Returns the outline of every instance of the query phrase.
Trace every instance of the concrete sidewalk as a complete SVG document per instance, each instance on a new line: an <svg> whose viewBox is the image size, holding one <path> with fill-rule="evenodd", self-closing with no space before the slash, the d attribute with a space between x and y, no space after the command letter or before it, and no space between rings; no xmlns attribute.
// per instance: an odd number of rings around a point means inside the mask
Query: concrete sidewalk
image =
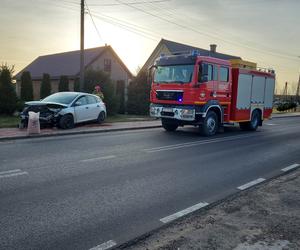
<svg viewBox="0 0 300 250"><path fill-rule="evenodd" d="M65 130L54 128L41 129L41 133L34 135L28 135L26 129L10 128L4 128L0 129L0 141L7 140L17 139L32 138L45 137L61 135L72 135L81 134L96 133L117 131L132 130L142 129L157 128L162 126L160 120L154 120L152 121L143 121L121 122L110 123L96 124L89 124L77 126L73 129ZM300 112L295 112L293 113L289 113L273 114L271 118L280 118L300 116Z"/></svg>

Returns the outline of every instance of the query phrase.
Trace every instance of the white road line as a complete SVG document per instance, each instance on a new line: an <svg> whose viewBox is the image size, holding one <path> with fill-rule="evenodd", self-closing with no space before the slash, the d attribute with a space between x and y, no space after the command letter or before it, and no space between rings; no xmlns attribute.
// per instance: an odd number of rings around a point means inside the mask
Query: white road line
<svg viewBox="0 0 300 250"><path fill-rule="evenodd" d="M111 240L109 241L108 241L92 248L89 250L105 250L110 248L116 245L116 242L112 240Z"/></svg>
<svg viewBox="0 0 300 250"><path fill-rule="evenodd" d="M12 170L4 171L0 172L0 175L13 173L17 172L21 172L21 170L19 169L14 169L16 170Z"/></svg>
<svg viewBox="0 0 300 250"><path fill-rule="evenodd" d="M229 137L223 138L218 138L214 139L197 141L185 143L171 145L160 147L145 149L143 150L149 153L152 153L162 151L172 150L177 149L194 146L213 143L220 142L224 142L239 139L251 137L253 138L254 137L252 133L251 135L242 135Z"/></svg>
<svg viewBox="0 0 300 250"><path fill-rule="evenodd" d="M255 185L264 181L266 180L263 178L259 178L243 185L238 187L239 190L244 190Z"/></svg>
<svg viewBox="0 0 300 250"><path fill-rule="evenodd" d="M166 223L170 222L176 219L188 214L206 206L210 204L205 202L201 202L195 205L185 209L173 214L168 216L161 219L160 220L161 222Z"/></svg>
<svg viewBox="0 0 300 250"><path fill-rule="evenodd" d="M114 155L110 155L101 157L87 159L81 160L79 161L81 162L90 162L102 160L106 160L116 158L116 156Z"/></svg>
<svg viewBox="0 0 300 250"><path fill-rule="evenodd" d="M8 174L4 175L0 175L0 180L2 178L6 178L18 176L23 175L28 175L28 172L18 172L16 173Z"/></svg>
<svg viewBox="0 0 300 250"><path fill-rule="evenodd" d="M282 169L280 169L284 172L286 172L292 169L294 169L300 166L300 164L294 163L296 164L293 164L289 166Z"/></svg>
<svg viewBox="0 0 300 250"><path fill-rule="evenodd" d="M265 125L271 126L275 126L279 124L267 123L265 123Z"/></svg>

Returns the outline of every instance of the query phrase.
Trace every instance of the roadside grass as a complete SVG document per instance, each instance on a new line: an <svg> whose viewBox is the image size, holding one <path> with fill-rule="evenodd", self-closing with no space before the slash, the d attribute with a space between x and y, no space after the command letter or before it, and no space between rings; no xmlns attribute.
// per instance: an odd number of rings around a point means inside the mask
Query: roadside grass
<svg viewBox="0 0 300 250"><path fill-rule="evenodd" d="M20 120L21 119L17 116L11 116L1 115L0 118L0 128L15 128L17 127Z"/></svg>
<svg viewBox="0 0 300 250"><path fill-rule="evenodd" d="M108 116L105 121L105 122L109 123L120 122L142 121L149 121L154 119L149 116L145 116L131 115L126 115L116 114L118 115ZM17 127L19 122L20 122L20 118L17 116L7 116L1 115L0 118L0 128L15 128Z"/></svg>

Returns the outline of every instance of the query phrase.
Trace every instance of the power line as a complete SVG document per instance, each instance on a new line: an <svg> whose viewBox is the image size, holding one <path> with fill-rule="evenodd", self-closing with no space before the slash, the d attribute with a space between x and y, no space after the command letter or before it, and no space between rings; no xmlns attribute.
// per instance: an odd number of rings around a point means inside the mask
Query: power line
<svg viewBox="0 0 300 250"><path fill-rule="evenodd" d="M104 40L101 35L94 21L93 16L94 15L92 15L86 0L84 0L85 2L86 7L88 11L88 13L90 16L94 27L97 33L99 38L100 38L100 40L104 41Z"/></svg>
<svg viewBox="0 0 300 250"><path fill-rule="evenodd" d="M150 3L157 3L168 2L172 0L157 0L155 1L147 1L133 2L129 2L126 4L133 5L138 5ZM119 6L124 4L122 3L114 3L110 4L90 4L90 6Z"/></svg>
<svg viewBox="0 0 300 250"><path fill-rule="evenodd" d="M231 44L241 47L243 47L254 51L263 52L270 55L284 58L292 60L297 60L295 59L297 58L292 55L281 54L277 52L268 51L257 48L247 45L238 42L232 41L229 39L219 38L221 37L216 34L214 36L214 34L197 30L191 27L185 25L168 19L161 16L157 15L138 7L131 5L120 0L115 0L119 3L149 15L169 23L177 26L184 29L192 31L199 34L203 36L208 36L215 39Z"/></svg>

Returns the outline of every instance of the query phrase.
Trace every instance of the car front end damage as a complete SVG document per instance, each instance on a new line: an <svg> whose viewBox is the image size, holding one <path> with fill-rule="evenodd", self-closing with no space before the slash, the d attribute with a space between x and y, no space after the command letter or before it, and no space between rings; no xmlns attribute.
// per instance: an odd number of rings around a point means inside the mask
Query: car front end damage
<svg viewBox="0 0 300 250"><path fill-rule="evenodd" d="M22 128L27 127L29 115L29 111L30 112L40 113L39 119L41 127L48 127L46 126L52 127L57 125L61 116L61 111L67 107L66 105L55 103L49 103L37 102L33 101L35 102L26 102L23 110L20 114L21 121L20 122L19 127Z"/></svg>

